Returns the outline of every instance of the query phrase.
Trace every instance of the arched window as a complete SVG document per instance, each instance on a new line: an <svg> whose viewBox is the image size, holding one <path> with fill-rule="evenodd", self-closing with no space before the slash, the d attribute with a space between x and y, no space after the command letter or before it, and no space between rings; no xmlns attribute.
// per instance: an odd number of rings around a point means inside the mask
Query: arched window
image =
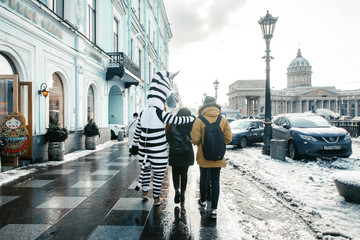
<svg viewBox="0 0 360 240"><path fill-rule="evenodd" d="M13 112L14 110L13 106L14 104L14 94L13 96L14 79L9 75L13 75L17 73L16 70L15 66L11 60L10 58L0 52L0 123L1 123L4 116L9 112Z"/></svg>
<svg viewBox="0 0 360 240"><path fill-rule="evenodd" d="M90 86L88 90L87 105L87 119L88 123L91 119L94 121L95 121L95 112L94 110L95 106L94 91L92 86Z"/></svg>
<svg viewBox="0 0 360 240"><path fill-rule="evenodd" d="M62 127L64 127L64 94L63 85L60 77L58 74L54 73L52 76L52 83L50 84L49 93L49 124L58 124Z"/></svg>
<svg viewBox="0 0 360 240"><path fill-rule="evenodd" d="M10 58L7 57L7 56L0 52L0 75L11 75L16 74L16 70L15 67Z"/></svg>

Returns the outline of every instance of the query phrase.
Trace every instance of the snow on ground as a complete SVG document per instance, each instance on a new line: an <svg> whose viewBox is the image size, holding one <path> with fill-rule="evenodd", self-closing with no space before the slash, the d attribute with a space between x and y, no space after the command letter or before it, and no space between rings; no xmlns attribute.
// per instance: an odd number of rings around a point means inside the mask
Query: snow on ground
<svg viewBox="0 0 360 240"><path fill-rule="evenodd" d="M324 235L338 235L347 236L356 239L360 239L360 205L346 202L337 192L333 179L333 174L344 174L356 172L360 173L360 142L358 137L353 144L353 154L347 159L342 158L335 160L323 160L319 159L311 161L304 160L300 161L294 161L288 158L284 161L273 159L268 156L264 156L261 152L262 145L261 144L248 147L244 149L239 149L235 148L227 150L228 164L227 169L237 169L239 174L245 173L272 191L276 192L276 196L306 221L313 230ZM224 174L235 174L225 169ZM232 197L236 200L236 195Z"/></svg>
<svg viewBox="0 0 360 240"><path fill-rule="evenodd" d="M44 167L55 166L62 164L66 162L73 161L79 158L111 146L120 143L117 141L109 141L105 143L97 145L95 150L81 150L70 153L65 155L63 161L49 161L42 163L35 164L31 164L26 166L17 168L3 172L0 172L0 186L10 182L23 176L25 176L38 170L39 169Z"/></svg>

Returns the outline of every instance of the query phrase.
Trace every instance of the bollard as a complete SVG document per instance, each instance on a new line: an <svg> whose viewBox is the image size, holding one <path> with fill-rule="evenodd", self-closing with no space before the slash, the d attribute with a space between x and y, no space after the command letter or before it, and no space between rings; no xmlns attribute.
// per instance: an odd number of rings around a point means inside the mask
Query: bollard
<svg viewBox="0 0 360 240"><path fill-rule="evenodd" d="M124 139L124 132L121 130L119 130L118 133L118 141L123 141Z"/></svg>
<svg viewBox="0 0 360 240"><path fill-rule="evenodd" d="M285 154L286 156L285 147L285 140L279 139L271 139L270 144L270 154L271 158L282 160L285 160Z"/></svg>

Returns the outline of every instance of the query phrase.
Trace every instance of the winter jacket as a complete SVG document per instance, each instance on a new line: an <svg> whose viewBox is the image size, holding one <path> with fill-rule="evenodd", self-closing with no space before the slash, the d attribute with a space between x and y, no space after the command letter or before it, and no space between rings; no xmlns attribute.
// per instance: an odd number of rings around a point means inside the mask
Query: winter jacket
<svg viewBox="0 0 360 240"><path fill-rule="evenodd" d="M190 166L194 164L194 152L192 148L190 149L192 150L182 153L184 154L175 154L170 151L169 156L169 165L175 167L179 167ZM190 133L193 125L193 121L192 123L188 123L183 125L176 125L176 129L179 133L181 135L188 135L190 138ZM170 147L171 148L172 143L174 140L174 133L171 124L167 129L166 133L166 137Z"/></svg>
<svg viewBox="0 0 360 240"><path fill-rule="evenodd" d="M221 160L216 161L210 160L206 160L203 155L202 144L204 141L204 136L206 124L201 121L201 119L197 118L194 123L192 130L190 134L193 144L198 146L198 148L196 156L196 160L199 166L203 168L209 168L224 167L226 166L225 157ZM203 116L211 123L215 122L219 114L221 114L221 107L215 103L210 103L202 106L199 110L199 115ZM223 116L219 124L224 136L225 145L232 141L232 135L228 120Z"/></svg>

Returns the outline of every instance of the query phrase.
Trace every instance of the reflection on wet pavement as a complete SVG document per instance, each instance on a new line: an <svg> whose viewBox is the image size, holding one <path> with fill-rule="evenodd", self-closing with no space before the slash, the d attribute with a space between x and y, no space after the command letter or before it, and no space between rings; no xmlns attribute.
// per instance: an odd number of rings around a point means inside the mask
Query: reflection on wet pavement
<svg viewBox="0 0 360 240"><path fill-rule="evenodd" d="M9 184L0 187L0 239L7 239L238 239L241 233L235 222L231 219L231 214L220 197L217 220L209 218L207 208L199 206L197 202L199 195L199 170L197 165L191 166L189 172L188 187L184 204L177 204L173 202L174 192L171 180L171 171L167 171L164 181L162 197L166 200L160 207L154 207L152 197L147 201L142 201L141 192L135 191L139 169L137 161L129 156L126 144L120 143L105 149L80 158L71 162L65 162L57 166L41 169Z"/></svg>

